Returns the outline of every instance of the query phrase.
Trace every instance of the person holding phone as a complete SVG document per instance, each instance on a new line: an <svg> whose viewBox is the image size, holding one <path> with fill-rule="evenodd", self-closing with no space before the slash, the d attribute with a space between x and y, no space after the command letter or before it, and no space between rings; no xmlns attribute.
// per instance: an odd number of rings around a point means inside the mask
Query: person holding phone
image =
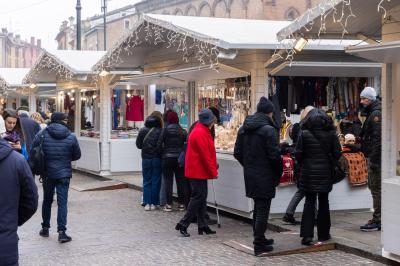
<svg viewBox="0 0 400 266"><path fill-rule="evenodd" d="M17 151L21 153L22 153L22 146L24 142L23 134L20 122L19 117L16 111L10 109L6 109L3 113L3 118L5 123L6 131L4 139L5 140L9 143L13 150Z"/></svg>

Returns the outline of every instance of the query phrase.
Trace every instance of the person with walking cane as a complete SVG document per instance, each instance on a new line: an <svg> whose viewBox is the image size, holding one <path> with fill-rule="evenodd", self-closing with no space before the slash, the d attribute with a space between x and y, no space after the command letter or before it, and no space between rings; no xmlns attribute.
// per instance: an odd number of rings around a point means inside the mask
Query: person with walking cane
<svg viewBox="0 0 400 266"><path fill-rule="evenodd" d="M275 191L282 174L282 161L280 153L278 129L273 119L274 106L272 102L263 96L257 105L257 112L253 115L248 116L245 120L243 125L239 130L234 151L234 156L244 168L244 178L245 182L246 196L254 200L253 222L254 246L254 254L258 256L273 250L274 240L265 237L272 198L275 198Z"/></svg>
<svg viewBox="0 0 400 266"><path fill-rule="evenodd" d="M197 216L198 232L200 235L207 234L214 234L217 232L210 229L206 222L205 215L206 216L208 188L207 179L215 179L218 175L218 167L214 142L210 130L216 120L216 119L211 110L205 109L199 113L199 121L195 126L191 132L188 139L187 148L185 158L185 177L189 179L192 191L190 201L187 208L185 216L178 223L175 228L177 230L185 237L189 237L191 235L186 231L194 217Z"/></svg>

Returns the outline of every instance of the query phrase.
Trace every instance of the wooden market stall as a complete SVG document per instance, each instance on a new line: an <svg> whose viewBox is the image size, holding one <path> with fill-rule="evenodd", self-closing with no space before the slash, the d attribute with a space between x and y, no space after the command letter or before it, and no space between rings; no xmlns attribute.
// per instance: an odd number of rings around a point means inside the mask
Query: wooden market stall
<svg viewBox="0 0 400 266"><path fill-rule="evenodd" d="M400 135L399 131L400 99L399 89L400 79L400 26L398 22L400 18L400 2L394 1L352 0L350 6L343 1L338 1L333 5L327 6L327 0L320 4L325 5L326 9L321 6L309 11L300 19L281 31L278 35L280 39L297 37L301 35L305 38L341 38L342 34L344 38L356 37L369 43L350 46L346 49L347 53L379 63L383 63L382 72L382 85L378 89L382 98L382 216L382 252L383 256L400 262L400 232L398 228L400 221L400 208L398 204L400 197ZM335 22L332 16L334 10L343 7L343 18L350 18L345 27ZM320 35L321 17L326 21L323 33ZM305 31L303 26L315 23L313 27Z"/></svg>
<svg viewBox="0 0 400 266"><path fill-rule="evenodd" d="M198 111L211 105L218 105L224 122L217 128L216 144L218 161L220 165L219 178L214 184L220 207L230 212L249 217L252 211L252 201L245 197L245 193L242 167L233 157L232 151L237 131L247 114L254 112L257 101L262 96L268 95L268 71L264 65L266 61L270 60L279 44L275 35L281 28L287 26L291 22L204 18L147 14L143 16L134 29L98 62L93 70L100 72L109 72L127 69L133 70L142 69L144 74L120 76L118 82L130 82L144 93L145 109L145 116L156 110L164 111L170 108L179 111L181 124L189 125L195 121ZM356 59L344 53L344 45L355 43L354 41L341 42L334 40L324 42L311 42L305 49L311 55L318 58L322 54L331 56L331 60L335 60L335 56L339 55L353 65L349 67L354 73L363 69L369 69L369 74L378 72L380 67L365 60ZM357 193L351 193L347 187L338 190L338 197L331 200L335 209L358 209L370 207L369 193L365 187ZM278 199L273 202L271 213L283 213L295 189L294 185L291 189L278 189ZM124 163L133 164L137 157L125 157ZM211 192L207 202L215 202ZM228 28L236 28L229 32ZM335 68L332 64L330 70Z"/></svg>

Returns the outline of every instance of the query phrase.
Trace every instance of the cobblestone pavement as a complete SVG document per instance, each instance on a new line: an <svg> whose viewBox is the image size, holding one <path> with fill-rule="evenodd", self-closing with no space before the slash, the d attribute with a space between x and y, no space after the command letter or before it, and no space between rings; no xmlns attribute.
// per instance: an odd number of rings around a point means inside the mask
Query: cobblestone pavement
<svg viewBox="0 0 400 266"><path fill-rule="evenodd" d="M243 222L224 217L222 219L222 228L217 229L217 236L197 236L196 226L190 226L189 231L193 235L189 238L182 238L174 229L175 223L182 217L183 212L166 213L160 210L145 212L140 205L141 192L129 189L95 192L78 192L71 189L70 194L68 231L74 240L66 244L57 243L56 222L56 209L53 205L52 225L50 239L43 239L38 234L42 217L40 211L25 225L19 230L20 242L20 265L147 265L381 265L367 259L339 251L335 251L267 258L258 258L238 251L222 244L226 240L245 238L251 235L251 227ZM72 180L72 185L94 180L76 174ZM294 237L294 242L300 240Z"/></svg>

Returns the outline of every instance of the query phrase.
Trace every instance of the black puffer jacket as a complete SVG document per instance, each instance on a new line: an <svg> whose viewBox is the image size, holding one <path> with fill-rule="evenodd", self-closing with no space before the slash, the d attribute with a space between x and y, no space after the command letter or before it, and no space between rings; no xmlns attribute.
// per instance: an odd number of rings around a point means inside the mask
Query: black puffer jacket
<svg viewBox="0 0 400 266"><path fill-rule="evenodd" d="M153 116L149 116L146 120L145 127L141 128L138 135L136 142L137 148L142 150L141 154L143 159L147 159L160 158L162 153L160 143L161 145L160 139L162 131L160 122L157 118Z"/></svg>
<svg viewBox="0 0 400 266"><path fill-rule="evenodd" d="M334 129L325 127L324 123L317 118L311 123L309 123L303 127L297 142L295 154L296 158L301 170L300 176L298 182L299 189L306 192L327 193L332 190L333 180L332 174L333 164L327 153L331 153L334 160L339 160L341 153L341 148L338 137Z"/></svg>
<svg viewBox="0 0 400 266"><path fill-rule="evenodd" d="M163 130L161 138L160 138L162 150L163 151L162 156L164 158L178 158L184 147L184 144L187 138L187 132L178 124L168 124Z"/></svg>
<svg viewBox="0 0 400 266"><path fill-rule="evenodd" d="M239 130L235 146L234 156L244 168L244 175L246 191L246 196L250 198L273 198L275 195L275 187L279 184L279 180L282 174L282 160L280 155L279 138L278 131L271 119L262 113L257 113L247 117L243 125Z"/></svg>
<svg viewBox="0 0 400 266"><path fill-rule="evenodd" d="M381 143L382 127L381 120L382 122L381 108L381 104L378 99L377 99L364 109L364 111L367 117L363 125L361 136L361 143L362 151L366 157L368 157L371 165L377 167L381 165Z"/></svg>

